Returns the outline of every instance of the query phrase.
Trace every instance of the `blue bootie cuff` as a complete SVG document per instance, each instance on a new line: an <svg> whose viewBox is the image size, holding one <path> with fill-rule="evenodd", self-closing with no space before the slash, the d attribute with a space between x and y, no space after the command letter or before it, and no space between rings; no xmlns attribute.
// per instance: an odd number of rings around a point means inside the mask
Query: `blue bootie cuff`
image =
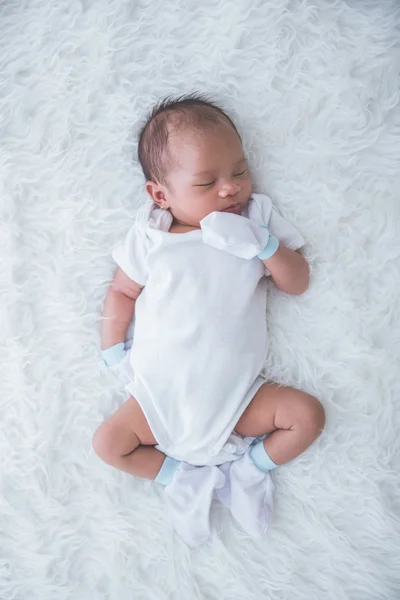
<svg viewBox="0 0 400 600"><path fill-rule="evenodd" d="M172 481L174 475L179 466L180 461L174 459L170 457L166 457L156 478L155 477L155 482L165 486L169 485Z"/></svg>
<svg viewBox="0 0 400 600"><path fill-rule="evenodd" d="M274 469L278 466L269 456L265 449L264 445L263 440L251 446L250 455L256 467L262 471L267 472Z"/></svg>

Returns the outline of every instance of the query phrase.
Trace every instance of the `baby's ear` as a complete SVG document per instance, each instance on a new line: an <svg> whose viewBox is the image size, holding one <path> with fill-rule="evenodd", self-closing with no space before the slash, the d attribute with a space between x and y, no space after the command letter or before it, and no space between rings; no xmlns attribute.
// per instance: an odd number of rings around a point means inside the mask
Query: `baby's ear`
<svg viewBox="0 0 400 600"><path fill-rule="evenodd" d="M146 184L146 190L149 195L155 204L164 209L168 208L168 204L166 200L164 191L162 187L157 183L153 181L148 181Z"/></svg>

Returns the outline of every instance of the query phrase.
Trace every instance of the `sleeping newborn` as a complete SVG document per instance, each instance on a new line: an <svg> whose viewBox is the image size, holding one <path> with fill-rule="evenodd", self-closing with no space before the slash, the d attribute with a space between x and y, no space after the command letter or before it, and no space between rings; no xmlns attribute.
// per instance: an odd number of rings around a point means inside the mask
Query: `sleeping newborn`
<svg viewBox="0 0 400 600"><path fill-rule="evenodd" d="M254 438L259 439L248 448L254 468L266 472L298 456L318 437L325 425L324 409L317 399L301 391L272 382L263 372L268 346L266 320L267 276L283 293L300 294L308 288L309 272L306 260L297 250L305 243L300 233L274 209L268 196L254 193L239 133L231 120L220 108L198 96L192 95L162 102L155 107L141 131L139 141L139 159L144 173L149 200L139 211L125 238L114 247L113 255L117 268L105 300L101 332L103 360L111 369L123 361L129 361L130 376L127 388L131 396L95 433L93 444L96 453L107 463L138 477L153 479L166 486L172 481L181 461L194 465L217 465L239 458ZM134 314L135 320L132 346L127 354L125 338Z"/></svg>

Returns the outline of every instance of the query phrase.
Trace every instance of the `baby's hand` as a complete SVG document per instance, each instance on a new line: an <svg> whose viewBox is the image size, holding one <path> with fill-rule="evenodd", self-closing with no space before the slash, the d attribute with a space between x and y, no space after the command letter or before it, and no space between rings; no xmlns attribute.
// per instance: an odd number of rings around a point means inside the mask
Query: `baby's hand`
<svg viewBox="0 0 400 600"><path fill-rule="evenodd" d="M257 256L262 260L266 260L272 256L278 248L279 244L278 240L273 236L269 234L268 229L255 223L248 218L230 213L220 212L213 212L203 219L200 224L202 230L204 243L244 259L251 259Z"/></svg>

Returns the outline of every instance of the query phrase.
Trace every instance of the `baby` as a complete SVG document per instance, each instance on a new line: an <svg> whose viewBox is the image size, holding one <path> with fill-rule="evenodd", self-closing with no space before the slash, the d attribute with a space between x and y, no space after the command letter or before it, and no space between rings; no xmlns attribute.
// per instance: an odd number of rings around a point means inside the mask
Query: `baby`
<svg viewBox="0 0 400 600"><path fill-rule="evenodd" d="M297 251L304 243L303 236L273 208L268 196L254 194L240 136L233 122L219 107L199 96L189 95L173 100L167 99L155 107L139 135L139 158L146 180L146 191L151 199L137 213L133 226L124 240L115 247L113 254L117 269L105 300L101 335L104 362L111 367L124 360L126 334L135 312L134 338L128 359L132 371L127 389L132 395L95 433L93 443L96 452L105 462L133 475L169 485L181 461L196 465L215 465L234 460L247 450L257 468L266 472L297 457L320 435L325 423L324 409L318 400L307 393L269 381L262 374L268 347L266 324L267 275L282 292L301 295L309 285L308 263Z"/></svg>

